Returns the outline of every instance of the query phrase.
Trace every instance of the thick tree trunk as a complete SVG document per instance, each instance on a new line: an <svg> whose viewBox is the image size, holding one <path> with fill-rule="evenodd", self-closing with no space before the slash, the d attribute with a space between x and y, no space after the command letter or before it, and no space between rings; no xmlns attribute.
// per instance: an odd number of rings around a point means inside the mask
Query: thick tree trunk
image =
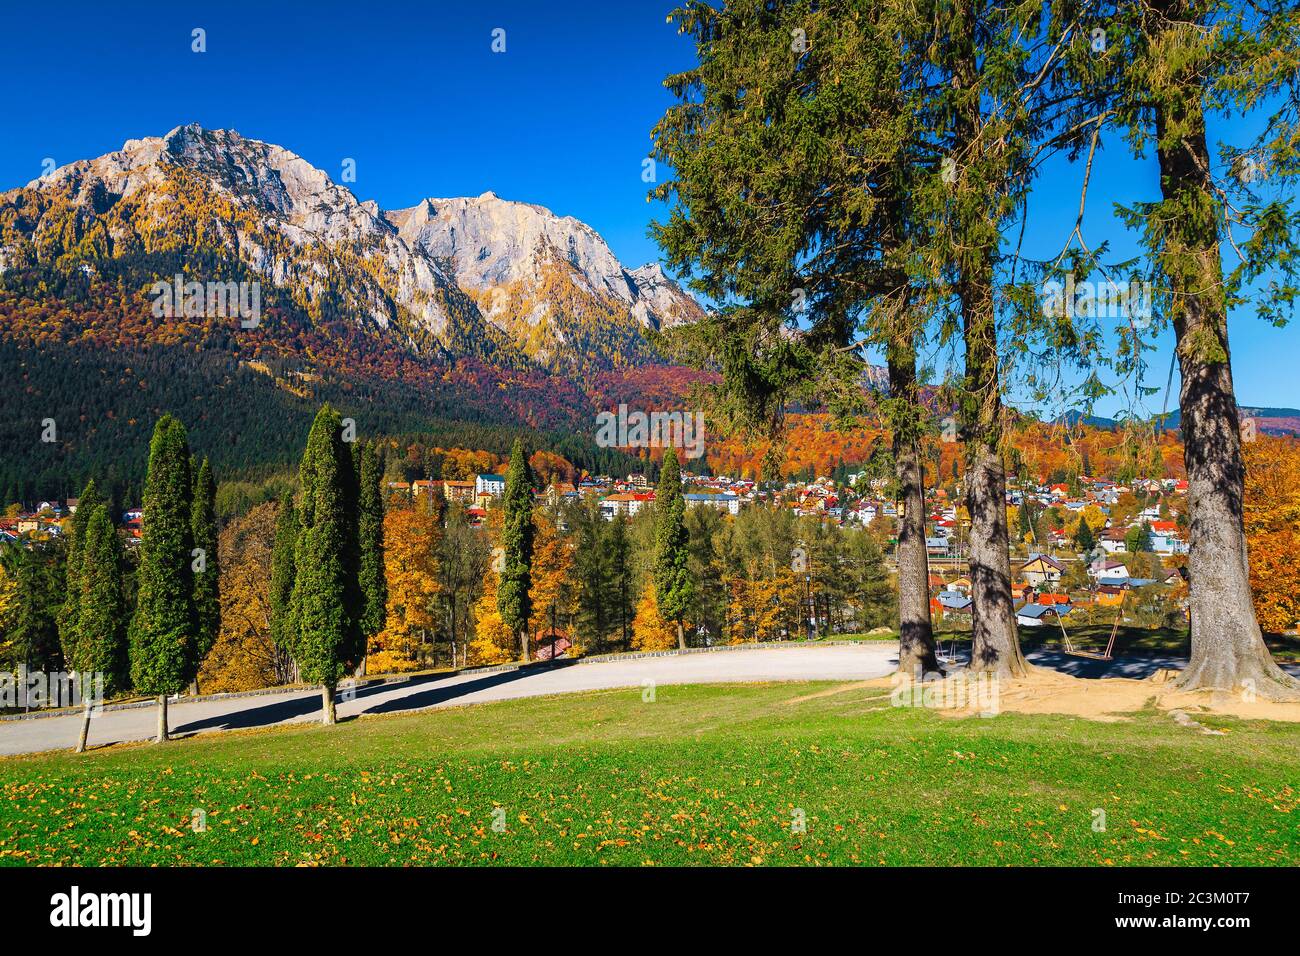
<svg viewBox="0 0 1300 956"><path fill-rule="evenodd" d="M521 661L525 663L529 661L529 636L526 628L519 631Z"/></svg>
<svg viewBox="0 0 1300 956"><path fill-rule="evenodd" d="M995 210L982 208L980 201L996 204L998 191L976 182L954 185L957 190L975 190L965 201L975 206L957 221L958 291L965 348L965 379L961 406L967 466L966 497L971 523L969 553L972 605L972 645L970 670L1008 677L1025 675L1030 670L1020 649L1011 592L1009 545L1005 500L1005 471L1001 457L1002 423L1001 389L994 287L994 262L1001 236ZM957 8L949 26L954 51L953 87L974 92L981 86L974 13ZM977 95L964 96L955 123L954 154L973 164L992 147L983 142L983 104Z"/></svg>
<svg viewBox="0 0 1300 956"><path fill-rule="evenodd" d="M322 685L322 723L327 726L336 724L336 708L333 688L328 686Z"/></svg>
<svg viewBox="0 0 1300 956"><path fill-rule="evenodd" d="M971 523L968 547L972 604L972 641L970 670L1005 677L1023 676L1030 671L1020 648L1011 591L1011 573L1005 496L1006 476L1001 454L1002 426L1001 387L993 293L991 251L974 254L964 266L960 284L965 350L965 392L962 401L966 459L966 500Z"/></svg>
<svg viewBox="0 0 1300 956"><path fill-rule="evenodd" d="M919 416L921 411L917 399L915 353L909 330L900 342L891 342L887 357L891 398L906 402L905 409L892 416L891 429L896 472L903 512L899 522L897 547L899 630L900 641L899 670L916 678L928 673L943 673L937 658L930 611L928 563L925 529L924 471L921 462Z"/></svg>
<svg viewBox="0 0 1300 956"><path fill-rule="evenodd" d="M160 694L158 697L158 716L156 742L160 743L169 740L168 717L168 698L166 694Z"/></svg>
<svg viewBox="0 0 1300 956"><path fill-rule="evenodd" d="M1005 500L1005 473L999 452L978 442L968 452L967 501L971 519L969 558L972 593L972 631L971 670L992 673L1002 677L1024 676L1029 668L1020 648L1011 591L1011 580Z"/></svg>
<svg viewBox="0 0 1300 956"><path fill-rule="evenodd" d="M972 643L970 669L1003 677L1024 676L1030 669L1020 649L1011 592L1011 574L1005 496L1005 471L1000 452L1002 433L1002 406L990 253L975 256L964 271L960 282L965 346L965 393L962 400L966 447L966 499L971 523L968 547L972 604Z"/></svg>
<svg viewBox="0 0 1300 956"><path fill-rule="evenodd" d="M676 625L678 640L678 646L679 650L685 650L687 647L684 635L684 630L682 622L678 621Z"/></svg>
<svg viewBox="0 0 1300 956"><path fill-rule="evenodd" d="M1208 175L1210 164L1201 103L1193 94L1180 103L1157 109L1158 155L1164 206L1158 215L1170 221L1165 246L1160 250L1162 270L1169 281L1181 379L1180 398L1182 440L1189 487L1189 601L1191 620L1191 659L1178 683L1182 689L1246 690L1272 699L1300 697L1300 683L1277 667L1264 643L1252 601L1243 518L1244 475L1239 418L1231 374L1225 298L1218 242L1219 205Z"/></svg>
<svg viewBox="0 0 1300 956"><path fill-rule="evenodd" d="M92 715L92 706L90 698L87 696L83 701L83 709L82 722L78 742L75 751L77 753L83 753L87 749L88 737Z"/></svg>

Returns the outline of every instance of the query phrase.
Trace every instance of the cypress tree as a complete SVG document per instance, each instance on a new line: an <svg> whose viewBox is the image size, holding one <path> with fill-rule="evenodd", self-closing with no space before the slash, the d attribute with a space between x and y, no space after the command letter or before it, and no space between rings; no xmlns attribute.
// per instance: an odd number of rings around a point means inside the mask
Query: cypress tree
<svg viewBox="0 0 1300 956"><path fill-rule="evenodd" d="M90 516L85 528L79 579L79 615L77 623L77 657L69 662L83 681L84 707L83 725L76 752L84 752L89 728L91 706L89 677L96 674L102 675L104 694L110 695L126 689L128 684L126 605L122 576L122 553L117 531L110 520L107 505L97 505Z"/></svg>
<svg viewBox="0 0 1300 956"><path fill-rule="evenodd" d="M360 551L359 581L364 601L362 616L362 630L367 640L380 632L385 624L387 595L384 561L384 512L381 489L382 468L377 451L372 443L367 443L361 452L358 521L358 532Z"/></svg>
<svg viewBox="0 0 1300 956"><path fill-rule="evenodd" d="M360 591L357 581L356 471L351 453L342 439L341 417L328 403L319 412L310 431L299 474L302 497L299 512L299 529L295 550L295 575L292 596L292 615L295 628L294 655L304 681L322 685L322 723L335 723L334 689L361 645L360 614Z"/></svg>
<svg viewBox="0 0 1300 956"><path fill-rule="evenodd" d="M503 532L504 565L497 593L498 609L507 628L519 637L521 660L529 660L528 622L532 611L530 593L532 581L531 570L535 532L532 513L533 497L531 470L520 439L516 439L512 449L503 500L504 519Z"/></svg>
<svg viewBox="0 0 1300 956"><path fill-rule="evenodd" d="M600 651L610 625L609 602L611 595L610 566L607 537L598 504L594 500L580 504L575 510L576 536L575 571L578 587L577 622L584 639L590 640L596 650Z"/></svg>
<svg viewBox="0 0 1300 956"><path fill-rule="evenodd" d="M293 593L296 574L295 551L299 530L297 514L291 495L286 495L280 505L273 548L269 599L270 617L270 637L279 654L291 658L295 656L296 638L296 627L293 617Z"/></svg>
<svg viewBox="0 0 1300 956"><path fill-rule="evenodd" d="M80 634L78 623L80 588L79 576L82 550L86 526L94 511L103 501L92 478L83 491L76 510L67 523L67 545L64 594L64 601L58 612L57 621L60 640L65 660L70 666L75 667L72 663L78 656L76 641Z"/></svg>
<svg viewBox="0 0 1300 956"><path fill-rule="evenodd" d="M631 546L627 531L627 518L620 513L609 524L607 549L609 566L608 573L612 602L615 609L611 622L619 628L621 646L625 649L630 646L630 628L634 615L633 598L631 586Z"/></svg>
<svg viewBox="0 0 1300 956"><path fill-rule="evenodd" d="M192 562L193 549L190 453L184 426L168 413L157 422L152 439L143 500L143 528L138 575L137 605L129 630L131 679L137 691L158 696L158 742L168 739L167 696L184 690L193 671L196 624Z"/></svg>
<svg viewBox="0 0 1300 956"><path fill-rule="evenodd" d="M194 599L196 619L196 631L192 649L194 657L192 667L195 675L217 638L220 628L219 562L217 525L215 515L215 483L209 461L206 457L196 471L194 482L191 523L194 547L198 552L191 563L194 571Z"/></svg>
<svg viewBox="0 0 1300 956"><path fill-rule="evenodd" d="M665 455L656 492L656 545L654 569L655 595L660 613L664 619L674 621L677 628L679 648L686 649L683 620L693 600L694 585L689 572L689 536L684 521L685 503L681 487L680 470L674 448L669 448Z"/></svg>

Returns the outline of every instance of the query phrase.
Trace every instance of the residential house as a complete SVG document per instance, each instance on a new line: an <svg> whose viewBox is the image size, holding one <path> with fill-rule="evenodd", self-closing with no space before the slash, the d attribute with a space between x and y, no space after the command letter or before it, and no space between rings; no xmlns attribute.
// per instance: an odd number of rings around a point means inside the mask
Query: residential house
<svg viewBox="0 0 1300 956"><path fill-rule="evenodd" d="M1088 571L1090 577L1099 582L1110 582L1129 577L1128 568L1121 562L1099 559L1091 564Z"/></svg>
<svg viewBox="0 0 1300 956"><path fill-rule="evenodd" d="M945 537L931 537L926 539L927 554L931 556L947 557L950 551L949 544L949 539Z"/></svg>
<svg viewBox="0 0 1300 956"><path fill-rule="evenodd" d="M1019 568L1019 574L1027 582L1036 588L1044 584L1054 583L1060 580L1065 567L1059 562L1047 555L1035 554Z"/></svg>
<svg viewBox="0 0 1300 956"><path fill-rule="evenodd" d="M654 500L654 493L621 492L609 495L602 499L600 505L602 516L608 520L612 520L616 515L623 515L630 518L635 516L641 508Z"/></svg>
<svg viewBox="0 0 1300 956"><path fill-rule="evenodd" d="M422 495L429 496L437 493L441 490L439 486L442 482L430 480L418 480L410 484L410 494L417 499Z"/></svg>
<svg viewBox="0 0 1300 956"><path fill-rule="evenodd" d="M1151 523L1151 548L1155 553L1167 555L1184 554L1188 553L1188 544L1179 536L1176 522L1170 521L1156 521Z"/></svg>
<svg viewBox="0 0 1300 956"><path fill-rule="evenodd" d="M1016 611L1016 621L1018 625L1026 627L1041 627L1046 622L1051 622L1067 615L1070 609L1068 605L1048 605L1037 603L1025 605Z"/></svg>
<svg viewBox="0 0 1300 956"><path fill-rule="evenodd" d="M1127 530L1122 528L1106 528L1099 537L1099 544L1103 551L1109 554L1127 551L1126 540Z"/></svg>

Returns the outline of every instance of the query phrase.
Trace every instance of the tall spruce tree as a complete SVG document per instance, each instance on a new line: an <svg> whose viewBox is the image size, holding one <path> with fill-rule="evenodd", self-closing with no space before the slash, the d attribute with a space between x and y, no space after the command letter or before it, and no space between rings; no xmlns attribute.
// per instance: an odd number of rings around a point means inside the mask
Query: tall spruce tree
<svg viewBox="0 0 1300 956"><path fill-rule="evenodd" d="M958 339L964 348L964 370L957 393L961 437L964 441L964 489L970 520L969 556L972 605L971 669L1006 676L1024 675L1029 669L1020 647L1011 592L1004 453L1003 364L999 345L998 270L1003 261L1002 231L1023 208L1033 170L1032 151L1042 115L1043 75L1053 73L1027 50L1023 38L1041 35L1043 9L1005 5L996 0L927 0L918 11L904 43L915 114L935 157L933 175L922 181L914 202L927 237L917 254L946 334Z"/></svg>
<svg viewBox="0 0 1300 956"><path fill-rule="evenodd" d="M1232 377L1228 332L1229 310L1254 303L1258 316L1280 325L1293 310L1300 269L1300 221L1293 206L1295 178L1300 175L1300 16L1291 0L1261 0L1246 5L1221 0L1152 0L1146 3L1115 2L1106 21L1113 71L1097 83L1096 99L1140 155L1153 146L1160 183L1160 199L1124 210L1129 225L1140 230L1155 268L1155 301L1174 328L1181 383L1179 396L1190 518L1188 569L1192 657L1179 679L1181 688L1230 690L1244 687L1273 699L1300 697L1300 682L1277 667L1263 640L1253 604L1243 521L1244 473L1241 426ZM1207 131L1214 120L1233 114L1264 113L1268 117L1256 139L1220 144L1223 163L1215 162ZM1234 265L1226 270L1220 254L1231 247Z"/></svg>
<svg viewBox="0 0 1300 956"><path fill-rule="evenodd" d="M205 457L195 471L191 521L194 549L194 559L191 563L194 571L194 599L196 622L195 640L192 645L193 658L192 667L197 691L197 674L204 660L217 638L221 625L220 574L218 547L218 532L215 511L215 483L209 460Z"/></svg>
<svg viewBox="0 0 1300 956"><path fill-rule="evenodd" d="M631 544L628 535L627 518L619 513L608 523L606 551L608 556L608 582L610 589L610 604L614 610L610 618L611 626L617 629L621 648L626 649L630 647L631 626L635 615L634 596L632 589Z"/></svg>
<svg viewBox="0 0 1300 956"><path fill-rule="evenodd" d="M702 634L707 643L714 644L721 640L727 617L728 594L721 561L716 545L725 521L718 509L711 507L697 507L686 512L685 523L688 534L690 558L689 568L693 584L693 598L689 617L697 634Z"/></svg>
<svg viewBox="0 0 1300 956"><path fill-rule="evenodd" d="M83 723L76 751L81 753L86 748L92 704L90 679L102 677L105 696L121 692L129 687L126 614L127 610L122 577L122 552L117 530L111 522L107 505L95 506L86 524L78 579L79 595L79 613L77 623L76 656L69 663L80 677L84 700Z"/></svg>
<svg viewBox="0 0 1300 956"><path fill-rule="evenodd" d="M497 593L498 610L509 632L518 636L521 660L526 661L530 658L528 624L532 611L530 592L532 584L532 567L535 533L533 518L533 481L530 467L521 440L516 439L512 448L502 504L504 514L502 540L504 562Z"/></svg>
<svg viewBox="0 0 1300 956"><path fill-rule="evenodd" d="M383 469L374 443L366 443L361 452L359 476L360 484L358 527L360 554L360 585L364 600L361 626L367 642L383 629L386 617L387 595L384 556L384 511L381 488Z"/></svg>
<svg viewBox="0 0 1300 956"><path fill-rule="evenodd" d="M24 672L57 671L64 664L56 618L59 604L59 583L64 577L58 549L50 544L38 543L25 548L14 548L14 556L17 611L5 643L9 643L13 669L21 668Z"/></svg>
<svg viewBox="0 0 1300 956"><path fill-rule="evenodd" d="M143 525L137 581L137 604L129 629L131 679L136 691L158 697L158 742L168 739L167 710L168 696L185 689L193 672L196 619L192 563L193 559L191 456L184 426L168 413L157 422L152 439L143 497Z"/></svg>
<svg viewBox="0 0 1300 956"><path fill-rule="evenodd" d="M679 649L686 649L684 620L694 600L694 583L690 573L689 535L684 522L685 501L682 491L680 471L675 450L671 447L666 450L656 490L655 510L656 526L654 572L655 598L662 619L676 623Z"/></svg>
<svg viewBox="0 0 1300 956"><path fill-rule="evenodd" d="M79 577L82 551L87 523L97 507L104 503L92 478L86 485L78 502L77 509L65 524L65 531L67 543L64 588L64 600L57 616L60 641L65 660L71 668L76 666L72 662L78 659L77 641L81 633L78 623L81 590Z"/></svg>
<svg viewBox="0 0 1300 956"><path fill-rule="evenodd" d="M1080 517L1079 522L1073 537L1076 550L1080 556L1086 556L1093 550L1096 544L1095 537L1085 517Z"/></svg>
<svg viewBox="0 0 1300 956"><path fill-rule="evenodd" d="M714 417L726 427L780 434L785 407L792 400L812 401L844 414L863 413L870 405L861 387L870 343L885 348L890 396L880 405L891 427L901 517L898 544L901 669L908 672L938 671L929 607L921 450L928 415L917 382L917 351L928 321L924 301L913 287L915 234L921 218L910 209L917 179L936 163L918 136L901 69L905 60L899 45L916 15L906 4L841 0L816 4L785 0L766 4L686 4L672 15L696 41L699 66L665 81L680 100L655 128L656 154L674 169L674 179L655 190L659 198L676 200L672 216L655 231L673 266L693 269L698 290L729 306L666 337L688 362L722 368L724 381L712 393Z"/></svg>
<svg viewBox="0 0 1300 956"><path fill-rule="evenodd" d="M604 518L595 499L580 503L574 510L572 518L577 538L574 559L574 571L578 588L577 605L577 622L580 634L599 653L610 628L611 594L610 556Z"/></svg>
<svg viewBox="0 0 1300 956"><path fill-rule="evenodd" d="M310 430L299 473L301 496L292 599L292 619L296 632L292 648L303 680L322 686L322 723L336 723L334 690L363 646L360 621L362 599L358 582L357 477L353 456L342 436L342 420L328 403L318 413Z"/></svg>

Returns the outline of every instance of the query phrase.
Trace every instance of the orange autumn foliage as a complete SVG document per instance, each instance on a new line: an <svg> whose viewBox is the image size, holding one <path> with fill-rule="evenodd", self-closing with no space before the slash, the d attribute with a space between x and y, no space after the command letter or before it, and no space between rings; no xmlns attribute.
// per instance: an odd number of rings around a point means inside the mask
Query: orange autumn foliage
<svg viewBox="0 0 1300 956"><path fill-rule="evenodd" d="M278 510L276 503L263 503L227 525L222 531L219 538L221 622L220 632L201 668L197 679L202 693L239 692L270 687L284 682L286 663L270 639L270 606L268 589Z"/></svg>
<svg viewBox="0 0 1300 956"><path fill-rule="evenodd" d="M560 533L554 521L543 511L534 511L534 526L536 530L532 568L532 581L529 593L532 605L532 614L529 621L529 632L535 636L550 629L553 619L558 630L565 631L565 626L575 609L577 590L570 586L574 561L571 541Z"/></svg>
<svg viewBox="0 0 1300 956"><path fill-rule="evenodd" d="M1293 628L1300 620L1300 440L1259 435L1243 445L1246 468L1244 519L1249 555L1249 573L1256 611L1261 627L1272 632Z"/></svg>

